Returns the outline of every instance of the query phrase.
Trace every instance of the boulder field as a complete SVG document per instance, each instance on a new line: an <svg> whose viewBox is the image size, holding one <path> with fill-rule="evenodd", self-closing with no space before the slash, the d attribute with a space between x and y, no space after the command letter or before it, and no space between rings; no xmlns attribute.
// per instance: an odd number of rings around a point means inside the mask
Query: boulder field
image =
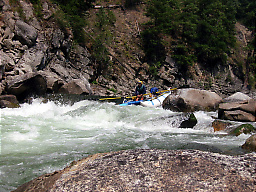
<svg viewBox="0 0 256 192"><path fill-rule="evenodd" d="M235 121L253 122L256 121L256 100L252 98L245 94L238 92L226 98L222 99L219 95L214 92L203 90L191 88L184 89L179 89L175 92L167 97L164 101L162 105L163 109L168 109L173 111L184 112L192 112L200 110L207 111L214 111L218 110L218 118L221 119Z"/></svg>
<svg viewBox="0 0 256 192"><path fill-rule="evenodd" d="M52 173L43 175L21 186L13 192L49 191L53 192L74 191L242 191L255 191L256 185L256 172L255 168L256 162L256 157L255 153L248 154L240 156L229 156L216 153L205 152L194 150L181 150L139 149L97 154L93 155L78 161L72 162L70 166L62 170Z"/></svg>

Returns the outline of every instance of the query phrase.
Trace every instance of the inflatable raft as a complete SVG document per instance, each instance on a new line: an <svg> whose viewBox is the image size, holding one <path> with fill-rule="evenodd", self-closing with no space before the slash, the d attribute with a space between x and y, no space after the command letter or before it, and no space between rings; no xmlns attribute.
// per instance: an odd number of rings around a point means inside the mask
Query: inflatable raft
<svg viewBox="0 0 256 192"><path fill-rule="evenodd" d="M140 101L127 101L121 104L118 105L122 106L134 105L138 105L142 102Z"/></svg>
<svg viewBox="0 0 256 192"><path fill-rule="evenodd" d="M171 94L171 92L166 92L168 93L164 93L153 99L138 101L126 101L123 103L118 105L122 106L135 105L141 105L145 107L157 107L161 106L164 100L167 96Z"/></svg>
<svg viewBox="0 0 256 192"><path fill-rule="evenodd" d="M172 93L170 92L166 93L165 93L155 98L156 99L148 100L140 102L140 106L141 105L145 107L157 107L161 106L166 97Z"/></svg>

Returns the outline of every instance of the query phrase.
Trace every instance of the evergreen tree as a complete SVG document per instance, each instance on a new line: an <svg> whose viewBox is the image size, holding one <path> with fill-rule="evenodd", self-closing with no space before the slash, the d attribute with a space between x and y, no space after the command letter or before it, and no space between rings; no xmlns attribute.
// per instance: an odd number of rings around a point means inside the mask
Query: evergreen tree
<svg viewBox="0 0 256 192"><path fill-rule="evenodd" d="M235 8L233 8L232 4L227 4L231 1L226 1L226 4L223 4L224 0L199 0L199 9L200 21L198 25L198 37L196 50L199 61L204 63L209 66L213 66L217 62L222 63L226 63L226 54L228 54L231 46L232 48L235 43L234 31L235 19L234 17L235 13Z"/></svg>
<svg viewBox="0 0 256 192"><path fill-rule="evenodd" d="M79 43L84 43L85 40L84 37L83 27L85 26L85 20L84 15L85 17L86 12L90 7L91 9L92 3L96 0L54 0L61 8L64 13L65 20L69 21L68 22L68 24L72 29L72 31L74 35L74 40Z"/></svg>
<svg viewBox="0 0 256 192"><path fill-rule="evenodd" d="M161 38L161 40L167 37L171 40L171 44L167 48L182 70L186 73L187 66L196 61L199 61L210 67L217 63L226 63L226 55L229 54L230 47L235 45L234 31L236 4L233 0L164 0L160 1L154 0L149 0L147 10L147 15L152 19L147 24L147 34L151 33ZM151 49L146 46L147 51Z"/></svg>

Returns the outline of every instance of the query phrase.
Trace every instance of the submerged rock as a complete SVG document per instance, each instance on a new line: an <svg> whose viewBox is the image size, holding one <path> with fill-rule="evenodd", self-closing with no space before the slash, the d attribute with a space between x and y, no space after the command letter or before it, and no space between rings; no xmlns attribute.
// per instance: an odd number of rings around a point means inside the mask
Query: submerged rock
<svg viewBox="0 0 256 192"><path fill-rule="evenodd" d="M255 151L256 153L256 134L255 134L251 136L250 136L242 146L242 148L250 151Z"/></svg>
<svg viewBox="0 0 256 192"><path fill-rule="evenodd" d="M243 124L239 126L238 127L231 131L231 134L238 136L243 133L246 134L248 134L256 131L256 129L252 126L254 125L248 124Z"/></svg>
<svg viewBox="0 0 256 192"><path fill-rule="evenodd" d="M227 129L228 127L232 125L230 122L225 121L216 119L216 120L213 121L212 126L214 128L214 132L218 131L222 131Z"/></svg>
<svg viewBox="0 0 256 192"><path fill-rule="evenodd" d="M131 150L98 154L93 155L73 163L68 167L63 170L41 176L19 187L15 192L36 191L50 191L54 192L63 191L254 191L256 186L255 180L256 178L255 166L256 162L256 156L254 153L241 156L229 156L216 153L205 152L194 150L166 150L152 149L148 150L141 149L137 150Z"/></svg>
<svg viewBox="0 0 256 192"><path fill-rule="evenodd" d="M185 120L180 124L179 128L192 128L197 124L197 120L194 114L192 113L188 115L186 120Z"/></svg>

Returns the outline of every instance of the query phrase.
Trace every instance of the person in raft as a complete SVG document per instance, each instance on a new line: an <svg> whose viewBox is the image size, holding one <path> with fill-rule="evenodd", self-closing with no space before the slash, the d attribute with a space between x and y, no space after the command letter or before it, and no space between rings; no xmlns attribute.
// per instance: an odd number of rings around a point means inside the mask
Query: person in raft
<svg viewBox="0 0 256 192"><path fill-rule="evenodd" d="M135 100L137 101L142 100L144 99L143 95L146 94L146 87L144 86L142 81L138 81L138 85L136 87L134 96L135 94L136 98Z"/></svg>

